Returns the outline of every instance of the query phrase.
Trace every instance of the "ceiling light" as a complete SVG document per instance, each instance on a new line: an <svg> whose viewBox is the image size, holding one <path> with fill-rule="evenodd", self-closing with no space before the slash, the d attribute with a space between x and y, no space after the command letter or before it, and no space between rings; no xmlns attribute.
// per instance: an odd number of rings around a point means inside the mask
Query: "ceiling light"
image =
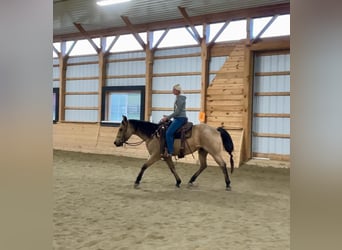
<svg viewBox="0 0 342 250"><path fill-rule="evenodd" d="M132 0L103 0L95 2L97 3L97 5L101 6L105 6L110 5L122 3L127 2Z"/></svg>

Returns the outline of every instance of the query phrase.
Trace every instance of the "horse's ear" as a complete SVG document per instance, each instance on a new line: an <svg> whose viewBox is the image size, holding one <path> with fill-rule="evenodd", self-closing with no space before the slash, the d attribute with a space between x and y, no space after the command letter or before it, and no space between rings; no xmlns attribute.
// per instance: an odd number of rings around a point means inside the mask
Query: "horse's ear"
<svg viewBox="0 0 342 250"><path fill-rule="evenodd" d="M122 123L124 124L128 122L127 117L124 115L122 115L123 118Z"/></svg>

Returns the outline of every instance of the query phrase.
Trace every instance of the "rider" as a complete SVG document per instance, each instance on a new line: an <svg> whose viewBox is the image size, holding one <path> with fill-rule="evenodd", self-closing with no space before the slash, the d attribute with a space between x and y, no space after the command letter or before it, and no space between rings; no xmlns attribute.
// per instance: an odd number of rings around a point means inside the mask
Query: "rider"
<svg viewBox="0 0 342 250"><path fill-rule="evenodd" d="M174 112L168 116L164 115L160 122L165 122L173 118L173 120L166 132L166 142L168 151L166 157L171 157L174 153L174 136L175 132L187 122L186 109L186 96L182 95L182 89L180 85L181 84L175 84L172 89L173 93L176 97L174 105Z"/></svg>

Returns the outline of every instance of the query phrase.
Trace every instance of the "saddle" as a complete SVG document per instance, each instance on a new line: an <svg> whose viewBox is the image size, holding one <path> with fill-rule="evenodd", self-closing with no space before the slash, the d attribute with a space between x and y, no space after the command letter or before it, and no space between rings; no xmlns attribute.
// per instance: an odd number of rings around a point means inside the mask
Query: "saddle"
<svg viewBox="0 0 342 250"><path fill-rule="evenodd" d="M176 139L180 139L181 141L180 152L179 150L178 158L184 158L185 154L185 141L192 136L192 131L193 123L191 122L187 122L175 132L174 137ZM167 128L168 128L171 123L171 121L165 123L161 123L157 130L157 132L160 142L160 153L163 154L167 148L165 136Z"/></svg>

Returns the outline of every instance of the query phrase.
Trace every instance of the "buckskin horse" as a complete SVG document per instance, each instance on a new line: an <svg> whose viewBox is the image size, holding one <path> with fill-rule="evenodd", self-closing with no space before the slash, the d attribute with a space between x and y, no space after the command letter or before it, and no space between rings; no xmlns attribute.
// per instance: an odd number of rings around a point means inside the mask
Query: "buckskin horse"
<svg viewBox="0 0 342 250"><path fill-rule="evenodd" d="M200 166L190 179L188 183L190 187L197 178L207 166L207 155L210 154L222 170L224 177L227 191L231 191L230 180L226 164L221 154L224 148L229 153L230 157L231 173L233 173L234 167L233 155L232 154L234 148L232 139L228 132L221 127L217 128L214 128L206 124L198 124L192 126L191 137L186 139L186 145L184 149L184 155L191 154L196 151L198 151ZM134 188L138 188L143 175L147 168L159 160L164 159L176 180L176 186L180 188L181 180L177 173L171 157L167 157L161 156L160 138L156 132L160 126L159 124L138 120L128 119L124 115L114 143L118 147L128 143L129 138L133 135L140 137L145 144L150 156L147 161L143 164L134 184ZM181 145L180 139L176 138L174 144L174 154L175 156L179 154Z"/></svg>

